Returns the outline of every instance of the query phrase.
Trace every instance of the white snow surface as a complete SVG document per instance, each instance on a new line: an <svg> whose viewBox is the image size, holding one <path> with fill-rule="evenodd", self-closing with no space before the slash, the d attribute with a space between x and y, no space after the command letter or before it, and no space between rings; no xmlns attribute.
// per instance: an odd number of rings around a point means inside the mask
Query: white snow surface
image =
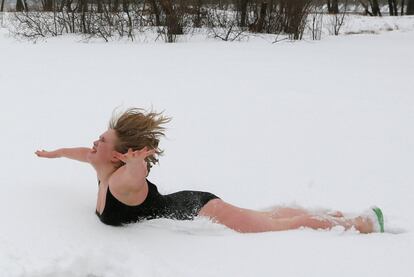
<svg viewBox="0 0 414 277"><path fill-rule="evenodd" d="M238 43L203 41L171 44L103 43L79 43L72 37L62 37L35 44L15 41L0 27L0 126L1 164L0 185L0 276L106 276L344 276L413 277L414 237L414 220L412 215L414 199L414 92L413 88L414 28L402 30L367 34L327 37L320 41L284 42L273 44L261 39ZM133 224L122 228L103 225L94 213L97 193L96 175L89 165L65 159L40 159L33 154L36 149L88 146L105 130L113 109L118 106L152 108L173 117L161 146L165 153L148 177L164 194L187 189L210 191L232 204L251 209L265 209L275 205L299 205L309 209L326 208L358 214L374 204L382 208L386 217L388 233L363 235L354 230L333 229L329 231L304 229L242 235L201 217L193 221L156 220Z"/></svg>

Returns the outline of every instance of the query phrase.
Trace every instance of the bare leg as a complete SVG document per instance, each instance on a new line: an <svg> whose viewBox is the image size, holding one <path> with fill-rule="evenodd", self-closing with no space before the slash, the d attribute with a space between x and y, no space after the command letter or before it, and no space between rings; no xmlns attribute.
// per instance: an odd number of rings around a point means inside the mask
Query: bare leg
<svg viewBox="0 0 414 277"><path fill-rule="evenodd" d="M373 231L372 223L367 218L358 217L353 219L337 218L326 216L322 217L308 214L297 215L290 217L281 218L269 216L267 212L256 211L237 207L225 202L220 199L214 199L210 201L200 210L199 215L209 217L214 221L222 224L236 231L244 233L249 233L286 230L295 229L302 227L308 227L314 229L329 229L338 225L342 226L346 229L349 229L353 227L363 233L369 233Z"/></svg>
<svg viewBox="0 0 414 277"><path fill-rule="evenodd" d="M302 208L282 207L278 207L276 208L275 208L270 211L266 212L268 215L274 218L290 218L295 216L314 215L314 216L323 214L323 215L335 217L343 217L343 216L342 212L338 211L329 211L327 210L320 213L316 213Z"/></svg>
<svg viewBox="0 0 414 277"><path fill-rule="evenodd" d="M296 216L301 216L308 215L312 214L310 212L306 210L301 208L281 207L277 207L268 212L265 213L268 213L271 217L276 218L288 218Z"/></svg>

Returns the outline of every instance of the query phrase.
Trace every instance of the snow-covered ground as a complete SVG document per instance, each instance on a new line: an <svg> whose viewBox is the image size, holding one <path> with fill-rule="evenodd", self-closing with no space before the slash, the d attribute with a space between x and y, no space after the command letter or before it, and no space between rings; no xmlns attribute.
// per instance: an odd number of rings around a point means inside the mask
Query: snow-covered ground
<svg viewBox="0 0 414 277"><path fill-rule="evenodd" d="M413 92L414 28L382 33L327 37L320 41L281 42L273 45L259 38L246 43L208 42L166 44L104 43L76 43L72 37L63 37L36 44L18 42L9 37L6 30L0 28L0 126L1 164L0 185L0 276L296 276L344 276L413 277L412 258L414 254L414 221L412 214L414 204L414 96ZM97 184L92 167L78 162L64 159L51 160L36 158L34 150L65 147L88 146L105 130L112 111L116 106L152 108L174 118L161 145L166 152L148 176L164 194L186 189L211 191L230 203L251 209L264 209L274 205L299 205L309 208L325 207L358 214L373 204L382 207L387 219L388 233L364 235L339 228L330 231L300 230L251 234L239 234L202 218L192 221L154 220L119 228L103 225L95 215Z"/></svg>

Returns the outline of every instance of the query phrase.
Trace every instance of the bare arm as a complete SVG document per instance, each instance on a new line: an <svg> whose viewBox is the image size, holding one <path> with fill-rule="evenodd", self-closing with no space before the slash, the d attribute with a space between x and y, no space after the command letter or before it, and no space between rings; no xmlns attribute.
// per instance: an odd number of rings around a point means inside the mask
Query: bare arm
<svg viewBox="0 0 414 277"><path fill-rule="evenodd" d="M82 147L78 147L80 148L63 148L52 151L38 150L34 153L39 157L48 158L59 158L63 157L84 162L88 162L87 157L88 152L90 152L91 148Z"/></svg>
<svg viewBox="0 0 414 277"><path fill-rule="evenodd" d="M133 151L130 148L126 154L115 153L115 157L124 162L126 164L118 169L111 177L111 182L115 183L119 189L126 191L131 190L139 190L145 182L145 179L148 174L147 166L147 162L145 160L146 157L154 154L156 150L149 150L148 151L146 147L142 149L137 151Z"/></svg>

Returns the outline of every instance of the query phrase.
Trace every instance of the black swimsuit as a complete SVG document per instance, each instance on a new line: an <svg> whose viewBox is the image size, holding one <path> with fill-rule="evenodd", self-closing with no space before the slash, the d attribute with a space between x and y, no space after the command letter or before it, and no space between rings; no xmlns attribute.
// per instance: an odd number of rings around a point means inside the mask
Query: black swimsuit
<svg viewBox="0 0 414 277"><path fill-rule="evenodd" d="M105 207L101 215L97 210L96 214L102 222L109 225L120 226L124 224L131 223L146 219L165 218L184 220L190 220L197 216L201 208L208 202L213 199L220 198L211 193L199 191L181 191L166 195L163 195L158 192L156 185L155 185L146 179L148 186L148 193L146 199L141 204L134 206L126 205L115 198L110 191L109 186L107 190Z"/></svg>

